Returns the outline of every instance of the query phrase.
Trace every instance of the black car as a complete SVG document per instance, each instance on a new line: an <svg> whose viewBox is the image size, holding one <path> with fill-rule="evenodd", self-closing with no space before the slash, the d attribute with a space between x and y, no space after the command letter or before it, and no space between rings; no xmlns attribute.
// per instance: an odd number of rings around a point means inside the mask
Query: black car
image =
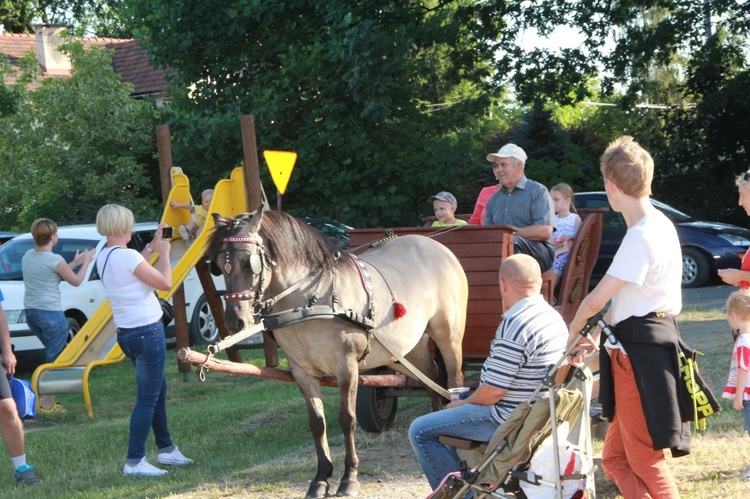
<svg viewBox="0 0 750 499"><path fill-rule="evenodd" d="M706 285L719 269L740 268L741 256L750 248L750 230L740 227L723 223L698 221L688 215L652 198L651 203L674 223L681 244L683 259L683 270L682 281L683 287L690 288ZM575 193L575 206L579 208L610 208L610 211L603 214L603 227L602 242L597 262L593 271L592 281L600 279L606 272L627 230L625 221L620 213L612 212L605 192Z"/></svg>

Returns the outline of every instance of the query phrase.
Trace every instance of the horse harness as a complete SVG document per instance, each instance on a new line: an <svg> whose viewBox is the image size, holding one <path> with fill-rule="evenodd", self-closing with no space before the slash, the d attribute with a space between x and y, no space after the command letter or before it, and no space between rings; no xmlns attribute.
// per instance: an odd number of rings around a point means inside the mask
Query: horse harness
<svg viewBox="0 0 750 499"><path fill-rule="evenodd" d="M357 268L363 288L367 296L368 306L367 317L351 309L341 310L338 306L338 299L335 289L337 266L340 256L339 252L335 254L331 282L331 305L317 305L323 278L323 269L313 270L306 276L274 297L263 301L267 271L277 264L270 257L261 237L257 234L228 236L223 239L225 257L224 270L226 274L230 274L233 268L230 262L230 252L233 244L247 244L257 246L258 252L250 255L250 268L254 275L260 275L257 290L246 290L224 293L225 301L253 300L253 314L261 316L261 320L253 327L247 329L242 335L238 333L209 346L209 358L220 351L261 330L273 330L298 324L313 319L331 319L342 320L362 328L366 332L367 346L357 361L361 362L370 351L371 334L403 365L419 379L443 397L450 399L450 393L427 377L398 352L392 344L375 329L374 314L373 284L366 263L379 273L391 294L395 308L404 307L393 298L393 292L381 272L374 266L351 253L347 254ZM306 305L275 313L270 313L274 304L299 288L317 274L318 280L315 291ZM392 234L380 243L396 237ZM201 377L203 377L204 364L201 370Z"/></svg>
<svg viewBox="0 0 750 499"><path fill-rule="evenodd" d="M374 327L374 309L372 295L373 286L366 268L362 262L353 255L349 255L356 264L368 299L368 312L367 317L351 309L341 310L338 306L338 298L335 287L338 261L341 254L335 254L331 282L331 305L318 305L323 278L323 269L315 269L294 284L275 296L267 300L263 300L266 281L266 274L276 263L270 258L261 237L256 234L227 236L223 239L225 258L224 271L229 275L233 269L229 259L232 246L237 244L256 245L259 251L250 255L250 268L253 274L259 276L257 289L237 291L224 293L225 301L253 300L253 314L261 316L265 325L265 329L272 330L295 325L308 320L328 318L342 320L363 328L368 334L368 351L369 349L369 333ZM271 314L273 306L280 300L298 289L317 275L316 289L306 305Z"/></svg>

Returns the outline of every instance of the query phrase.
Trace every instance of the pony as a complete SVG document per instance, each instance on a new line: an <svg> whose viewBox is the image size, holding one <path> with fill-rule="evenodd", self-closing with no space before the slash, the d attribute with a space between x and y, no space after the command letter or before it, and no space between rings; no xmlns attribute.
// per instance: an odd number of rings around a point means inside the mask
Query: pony
<svg viewBox="0 0 750 499"><path fill-rule="evenodd" d="M338 417L345 444L345 469L336 495L357 495L359 488L357 473L359 461L355 448L356 413L355 409L359 371L385 366L413 377L370 332L377 331L393 348L433 381L439 380L441 373L427 347L426 336L433 340L443 359L448 388L462 386L462 340L465 326L468 291L467 279L457 258L443 245L427 237L414 235L392 238L357 257L350 253L343 253L323 234L285 213L259 210L229 219L213 214L216 229L210 236L208 253L225 278L225 325L229 333L234 334L262 319L287 357L290 371L305 399L317 457L317 471L307 492L307 499L327 496L333 469L327 440L320 381L326 375L335 377L339 388L340 408Z"/></svg>

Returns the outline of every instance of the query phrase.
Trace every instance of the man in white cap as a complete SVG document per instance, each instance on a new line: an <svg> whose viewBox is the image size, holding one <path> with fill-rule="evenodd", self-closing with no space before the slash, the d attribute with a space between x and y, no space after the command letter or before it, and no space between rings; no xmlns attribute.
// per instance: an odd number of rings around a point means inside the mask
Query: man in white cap
<svg viewBox="0 0 750 499"><path fill-rule="evenodd" d="M522 148L510 143L505 145L496 153L489 154L486 159L493 163L493 173L499 182L498 190L487 202L483 225L511 225L519 228L514 237L514 252L528 254L537 260L543 272L551 268L555 251L555 245L552 239L552 235L555 228L555 213L553 201L546 187L539 183L528 179L524 173L527 156Z"/></svg>

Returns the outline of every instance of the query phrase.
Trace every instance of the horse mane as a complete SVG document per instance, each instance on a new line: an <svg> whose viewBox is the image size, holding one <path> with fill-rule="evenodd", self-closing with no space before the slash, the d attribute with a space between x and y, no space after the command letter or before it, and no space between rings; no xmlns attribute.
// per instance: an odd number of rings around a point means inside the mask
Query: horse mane
<svg viewBox="0 0 750 499"><path fill-rule="evenodd" d="M260 228L258 232L268 252L269 257L282 266L290 264L302 264L311 268L316 267L321 267L326 270L330 270L335 266L336 256L340 251L333 242L319 231L299 221L294 217L283 212L268 211L263 213ZM209 253L214 256L222 249L224 237L244 233L243 229L252 218L252 213L243 213L232 219L229 224L216 228L209 241ZM349 264L348 259L341 259L343 265Z"/></svg>

